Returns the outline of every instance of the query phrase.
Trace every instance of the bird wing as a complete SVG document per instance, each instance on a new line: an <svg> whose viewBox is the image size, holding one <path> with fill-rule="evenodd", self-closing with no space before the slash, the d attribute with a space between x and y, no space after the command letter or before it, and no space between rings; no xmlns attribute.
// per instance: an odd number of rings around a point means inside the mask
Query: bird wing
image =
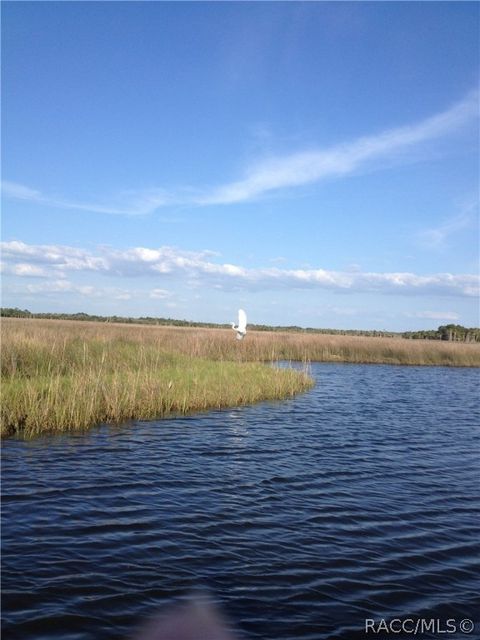
<svg viewBox="0 0 480 640"><path fill-rule="evenodd" d="M241 308L238 313L238 330L242 332L246 332L247 321L247 317L245 311Z"/></svg>

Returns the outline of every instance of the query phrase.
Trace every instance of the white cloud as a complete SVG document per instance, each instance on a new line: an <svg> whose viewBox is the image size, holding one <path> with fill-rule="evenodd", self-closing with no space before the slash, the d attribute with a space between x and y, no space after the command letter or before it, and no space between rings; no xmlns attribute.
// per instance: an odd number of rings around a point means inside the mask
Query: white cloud
<svg viewBox="0 0 480 640"><path fill-rule="evenodd" d="M438 320L458 321L460 319L460 315L453 311L419 311L421 312L410 313L404 314L407 316L413 318L418 318Z"/></svg>
<svg viewBox="0 0 480 640"><path fill-rule="evenodd" d="M4 293L15 295L28 294L29 296L56 297L65 295L84 296L90 298L119 300L124 301L132 299L135 294L125 289L114 287L100 287L89 285L77 284L65 278L61 279L49 278L45 278L43 282L27 283L8 283L3 286Z"/></svg>
<svg viewBox="0 0 480 640"><path fill-rule="evenodd" d="M135 216L148 214L170 203L170 196L163 190L158 188L142 191L125 191L119 194L114 200L107 203L103 202L90 202L74 201L52 195L44 194L37 190L21 184L9 181L2 181L2 195L8 198L27 201L59 208L110 214Z"/></svg>
<svg viewBox="0 0 480 640"><path fill-rule="evenodd" d="M78 285L66 280L58 280L56 281L49 281L39 284L29 284L25 287L27 292L33 294L43 294L70 293L78 294L90 297L99 297L103 293L92 286L86 286Z"/></svg>
<svg viewBox="0 0 480 640"><path fill-rule="evenodd" d="M48 276L48 271L36 265L25 263L9 264L1 263L0 268L1 272L7 274L9 273L17 276L24 277L44 277Z"/></svg>
<svg viewBox="0 0 480 640"><path fill-rule="evenodd" d="M3 258L6 264L11 263L22 263L32 265L41 266L45 270L49 269L49 274L66 270L105 270L106 264L104 258L97 256L93 256L85 250L67 246L59 245L29 245L25 243L17 241L10 242L2 242L1 247Z"/></svg>
<svg viewBox="0 0 480 640"><path fill-rule="evenodd" d="M366 166L370 167L372 162L398 159L399 154L409 151L425 142L448 135L460 128L478 116L478 91L472 91L462 100L445 111L413 124L385 131L375 135L366 136L325 149L310 149L260 161L247 168L243 178L217 187L196 189L188 186L176 192L158 188L141 191L125 191L109 202L81 202L44 194L27 186L12 182L3 182L3 192L6 197L62 208L111 214L130 215L146 215L168 205L187 205L191 206L224 205L252 200L270 192L315 183L327 178L342 177L359 171Z"/></svg>
<svg viewBox="0 0 480 640"><path fill-rule="evenodd" d="M443 136L454 131L478 115L478 92L471 92L461 101L446 111L415 124L386 131L376 135L361 138L326 149L315 149L267 159L257 163L248 168L243 179L219 187L195 199L196 204L227 204L250 200L272 191L284 188L295 187L319 181L326 178L341 177L357 171L365 164L375 160L383 160L429 140Z"/></svg>
<svg viewBox="0 0 480 640"><path fill-rule="evenodd" d="M172 294L168 291L164 289L161 289L157 288L155 289L154 289L150 292L149 297L153 299L165 299L169 298Z"/></svg>
<svg viewBox="0 0 480 640"><path fill-rule="evenodd" d="M2 195L12 198L21 200L25 200L33 202L42 202L43 198L42 193L38 191L30 188L23 185L7 181L2 181Z"/></svg>
<svg viewBox="0 0 480 640"><path fill-rule="evenodd" d="M340 307L332 306L334 307L329 307L328 311L330 311L336 315L343 316L360 316L365 311L357 308L347 307Z"/></svg>
<svg viewBox="0 0 480 640"><path fill-rule="evenodd" d="M451 236L460 231L474 227L476 223L478 224L478 202L472 202L463 206L461 211L448 219L444 220L441 224L436 227L425 230L420 233L419 237L421 244L429 248L439 248L443 247Z"/></svg>
<svg viewBox="0 0 480 640"><path fill-rule="evenodd" d="M298 269L282 269L277 267L257 268L253 269L227 263L212 262L211 252L198 252L186 251L167 246L154 249L138 247L122 251L100 246L96 254L67 246L31 245L16 241L2 243L3 255L7 270L13 270L20 265L30 265L32 269L41 268L60 283L60 277L78 271L99 273L112 277L128 278L133 277L150 277L157 281L176 278L186 284L232 290L313 289L328 290L338 292L373 292L386 294L476 296L479 292L479 275L440 273L423 275L406 272L389 272L335 271L318 268ZM161 297L167 289L152 289Z"/></svg>

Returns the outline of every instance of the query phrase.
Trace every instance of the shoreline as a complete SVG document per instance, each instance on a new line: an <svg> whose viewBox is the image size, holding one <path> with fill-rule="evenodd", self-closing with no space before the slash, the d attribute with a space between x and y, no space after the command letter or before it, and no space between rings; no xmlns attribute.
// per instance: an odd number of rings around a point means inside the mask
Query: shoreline
<svg viewBox="0 0 480 640"><path fill-rule="evenodd" d="M127 325L65 320L2 319L2 438L17 434L30 437L43 433L85 430L99 424L166 418L208 410L248 405L267 400L281 400L310 389L314 383L307 373L308 362L423 366L480 367L480 345L377 337L322 335L317 336L275 332L249 332L245 341L236 341L231 330ZM271 367L268 363L301 362L304 367Z"/></svg>
<svg viewBox="0 0 480 640"><path fill-rule="evenodd" d="M80 334L74 327L32 322L36 324L2 323L2 389L1 438L17 435L29 438L40 434L82 431L103 423L122 423L132 420L151 420L190 414L201 411L253 404L260 401L285 399L313 387L313 382L305 372L289 368L273 368L259 362L206 358L202 354L190 355L180 353L170 344L131 329L125 334L119 334L108 327L90 334Z"/></svg>

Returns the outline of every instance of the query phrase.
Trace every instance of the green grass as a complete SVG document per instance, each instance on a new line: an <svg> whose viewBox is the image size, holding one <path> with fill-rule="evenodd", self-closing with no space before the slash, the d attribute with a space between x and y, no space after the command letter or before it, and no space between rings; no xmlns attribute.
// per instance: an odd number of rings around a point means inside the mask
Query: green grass
<svg viewBox="0 0 480 640"><path fill-rule="evenodd" d="M143 333L134 327L120 332L106 325L83 331L67 323L50 323L34 321L3 321L2 326L2 436L20 434L29 437L45 432L56 432L84 429L103 422L119 423L132 419L151 419L209 409L249 404L262 400L284 398L309 388L313 381L304 373L288 369L280 369L250 362L206 359L176 352L174 346L165 344L155 332Z"/></svg>

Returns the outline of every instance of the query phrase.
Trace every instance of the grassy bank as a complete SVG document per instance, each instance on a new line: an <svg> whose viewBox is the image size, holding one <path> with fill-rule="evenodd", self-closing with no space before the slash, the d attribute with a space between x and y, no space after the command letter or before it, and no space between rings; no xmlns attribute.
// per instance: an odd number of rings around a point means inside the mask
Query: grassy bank
<svg viewBox="0 0 480 640"><path fill-rule="evenodd" d="M87 325L68 322L27 320L2 320L2 436L21 433L28 437L47 431L63 431L86 428L102 422L121 422L131 419L149 419L201 410L253 403L260 400L285 398L310 387L312 382L306 375L292 370L271 368L258 363L246 362L243 356L233 359L209 359L199 352L194 355L194 339L190 349L179 349L178 338L171 340L163 328L157 330L97 324ZM239 353L244 344L235 341L232 333L229 337ZM183 336L188 343L193 336Z"/></svg>
<svg viewBox="0 0 480 640"><path fill-rule="evenodd" d="M231 330L161 327L49 320L2 319L2 435L22 432L28 436L43 432L82 429L103 422L120 422L131 419L146 419L193 411L252 403L264 399L284 398L306 389L312 384L306 375L290 370L280 370L260 364L280 360L458 366L480 366L480 345L459 343L403 339L271 332L250 332L246 340L238 343Z"/></svg>
<svg viewBox="0 0 480 640"><path fill-rule="evenodd" d="M480 367L480 344L476 343L467 344L463 343L426 340L411 340L400 338L331 335L282 332L250 331L247 338L241 345L241 350L233 339L231 330L172 328L159 329L159 339L174 348L176 352L195 357L204 357L215 360L271 361L340 362L375 364L426 365Z"/></svg>

